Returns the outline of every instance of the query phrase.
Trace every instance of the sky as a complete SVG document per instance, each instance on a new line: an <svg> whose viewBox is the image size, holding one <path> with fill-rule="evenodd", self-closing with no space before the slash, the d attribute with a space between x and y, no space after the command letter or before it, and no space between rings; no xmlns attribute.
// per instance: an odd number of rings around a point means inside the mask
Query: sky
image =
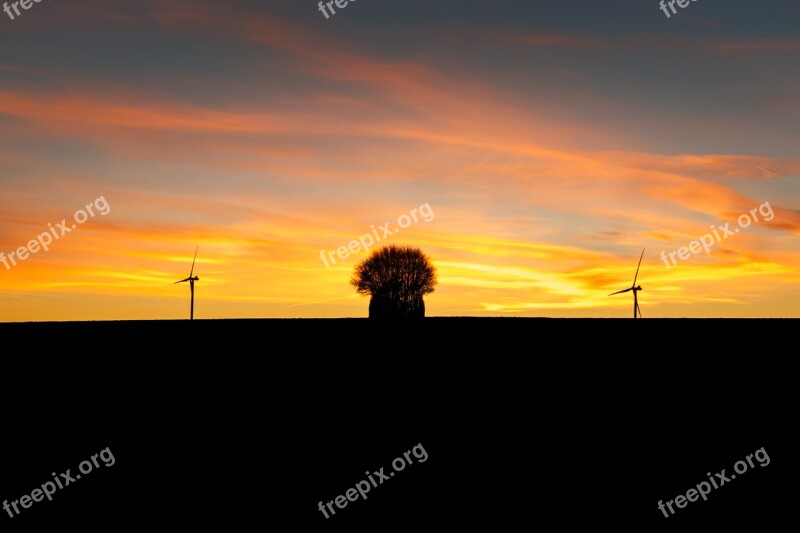
<svg viewBox="0 0 800 533"><path fill-rule="evenodd" d="M0 321L188 319L190 288L172 283L187 277L197 248L195 318L367 317L368 300L348 284L355 266L368 255L359 242L418 246L437 267L439 285L425 300L427 316L631 317L632 294L608 295L631 286L642 249L639 302L644 317L800 317L800 126L800 3L793 0L697 0L667 17L656 0L576 1L356 0L326 17L312 0L54 0L0 16L0 253ZM702 238L712 243L704 250L691 243Z"/></svg>

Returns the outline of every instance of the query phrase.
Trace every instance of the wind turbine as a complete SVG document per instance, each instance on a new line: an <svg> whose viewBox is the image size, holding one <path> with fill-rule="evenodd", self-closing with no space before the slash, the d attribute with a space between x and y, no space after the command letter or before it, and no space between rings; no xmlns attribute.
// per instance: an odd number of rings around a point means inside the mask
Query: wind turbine
<svg viewBox="0 0 800 533"><path fill-rule="evenodd" d="M636 281L638 276L638 272L640 267L645 249L643 249L636 271L635 277L633 283L631 287L611 294L609 296L627 292L633 291L634 299L634 313L633 318L636 319L637 317L637 311L639 319L642 317L640 309L638 303L637 292L643 290L641 286L636 287Z"/></svg>
<svg viewBox="0 0 800 533"><path fill-rule="evenodd" d="M199 280L199 277L196 276L192 277L198 249L200 248L198 244L194 257L189 277L183 280L173 283L176 284L186 282L188 281L190 283L191 295L191 305L190 320L193 320L194 304L194 282Z"/></svg>

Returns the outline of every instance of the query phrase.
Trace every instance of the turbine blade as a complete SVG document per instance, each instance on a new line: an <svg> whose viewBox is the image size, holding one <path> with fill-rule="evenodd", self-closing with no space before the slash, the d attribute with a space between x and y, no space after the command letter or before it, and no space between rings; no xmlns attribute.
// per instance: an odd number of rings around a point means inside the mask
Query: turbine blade
<svg viewBox="0 0 800 533"><path fill-rule="evenodd" d="M633 283L634 288L635 287L638 274L639 270L642 260L645 249L643 247L642 255L641 253L639 264L638 264L635 276Z"/></svg>
<svg viewBox="0 0 800 533"><path fill-rule="evenodd" d="M618 291L614 293L609 294L609 296L623 293L628 292L632 290L632 288L629 288L624 290Z"/></svg>
<svg viewBox="0 0 800 533"><path fill-rule="evenodd" d="M637 300L636 307L637 309L639 314L639 318L642 318L642 314L640 308L638 304L638 302Z"/></svg>
<svg viewBox="0 0 800 533"><path fill-rule="evenodd" d="M185 282L190 281L190 278L186 278L186 279L175 282L174 284L182 283Z"/></svg>
<svg viewBox="0 0 800 533"><path fill-rule="evenodd" d="M195 252L193 261L191 269L189 278L191 278L193 273L193 269L195 265L196 258L198 249L199 249L199 244L196 248L196 252Z"/></svg>

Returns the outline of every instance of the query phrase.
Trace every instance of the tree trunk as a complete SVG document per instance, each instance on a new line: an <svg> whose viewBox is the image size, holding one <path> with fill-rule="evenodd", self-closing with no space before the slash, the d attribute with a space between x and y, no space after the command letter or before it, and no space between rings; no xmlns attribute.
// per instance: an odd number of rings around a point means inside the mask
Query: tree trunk
<svg viewBox="0 0 800 533"><path fill-rule="evenodd" d="M413 296L408 299L372 294L369 306L369 319L417 319L424 318L425 314L425 306L422 296Z"/></svg>

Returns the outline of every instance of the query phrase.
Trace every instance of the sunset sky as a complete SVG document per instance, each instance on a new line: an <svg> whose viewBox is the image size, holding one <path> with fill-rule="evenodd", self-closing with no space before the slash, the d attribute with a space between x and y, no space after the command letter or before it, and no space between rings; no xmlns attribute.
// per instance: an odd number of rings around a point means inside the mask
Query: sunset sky
<svg viewBox="0 0 800 533"><path fill-rule="evenodd" d="M630 285L643 246L640 303L644 317L800 317L800 3L793 0L698 0L668 19L653 0L582 1L357 0L327 19L312 0L59 0L37 3L13 20L0 11L0 252L11 253L101 197L111 207L9 269L0 262L0 321L159 319L189 318L189 287L171 283L187 277L198 244L196 318L367 316L368 300L348 285L354 266L368 254L360 251L327 267L319 256L349 242L426 204L433 215L382 239L385 244L413 244L429 255L438 269L439 286L426 300L427 315L630 317L631 294L607 296ZM767 202L775 214L668 268L660 257L697 239Z"/></svg>

